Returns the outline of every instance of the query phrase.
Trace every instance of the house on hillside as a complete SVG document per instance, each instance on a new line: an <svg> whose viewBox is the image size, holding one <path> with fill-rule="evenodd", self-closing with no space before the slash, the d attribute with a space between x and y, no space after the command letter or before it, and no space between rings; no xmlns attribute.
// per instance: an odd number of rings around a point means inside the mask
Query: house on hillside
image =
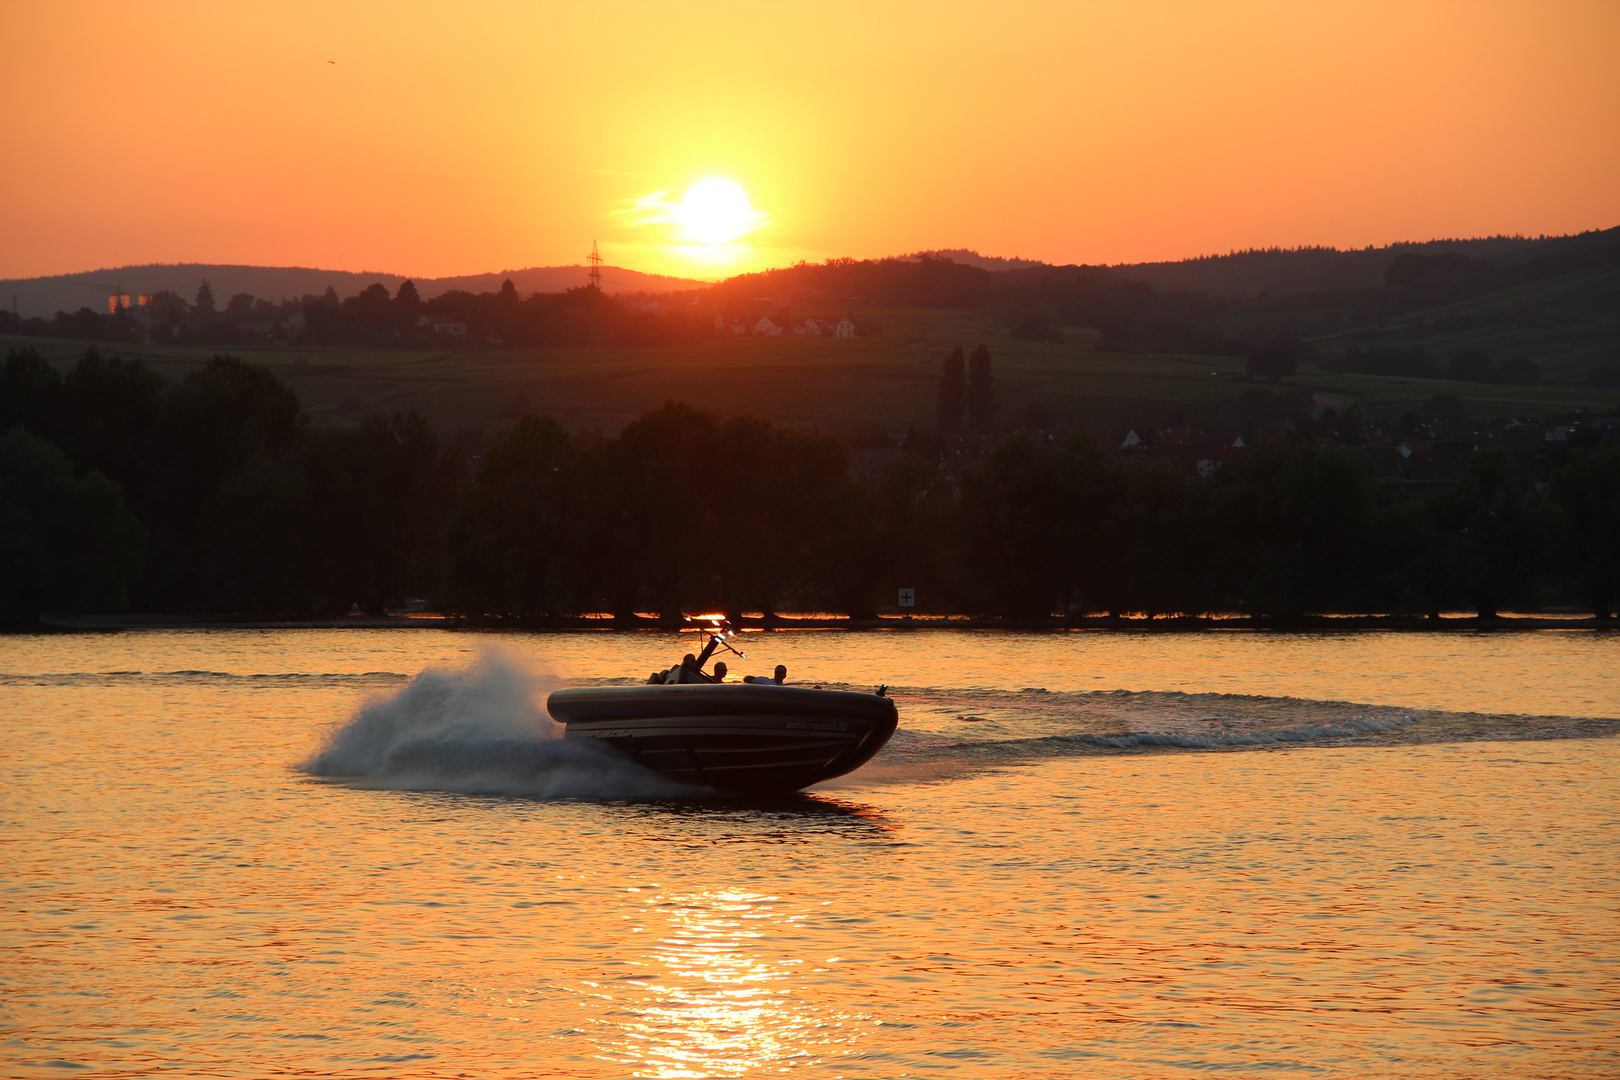
<svg viewBox="0 0 1620 1080"><path fill-rule="evenodd" d="M806 336L820 336L822 333L822 329L815 319L811 318L795 324L792 331L795 335Z"/></svg>
<svg viewBox="0 0 1620 1080"><path fill-rule="evenodd" d="M1145 448L1145 442L1134 429L1130 429L1120 444L1119 449L1123 451L1129 451Z"/></svg>
<svg viewBox="0 0 1620 1080"><path fill-rule="evenodd" d="M838 322L834 328L833 336L839 338L852 338L856 336L856 330L855 325L851 319L847 317Z"/></svg>
<svg viewBox="0 0 1620 1080"><path fill-rule="evenodd" d="M427 328L438 334L466 338L468 327L465 323L442 316L422 316L417 319L418 326Z"/></svg>
<svg viewBox="0 0 1620 1080"><path fill-rule="evenodd" d="M783 328L775 323L767 316L762 316L753 328L752 333L768 336L780 336L783 332Z"/></svg>

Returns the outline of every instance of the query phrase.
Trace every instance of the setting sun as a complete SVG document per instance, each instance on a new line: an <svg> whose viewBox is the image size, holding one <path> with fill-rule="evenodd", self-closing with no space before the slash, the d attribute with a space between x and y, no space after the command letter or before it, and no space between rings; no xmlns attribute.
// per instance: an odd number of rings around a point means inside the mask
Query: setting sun
<svg viewBox="0 0 1620 1080"><path fill-rule="evenodd" d="M673 212L673 217L685 230L688 238L707 244L728 244L757 226L761 215L750 203L745 192L734 182L718 178L708 178L693 185Z"/></svg>

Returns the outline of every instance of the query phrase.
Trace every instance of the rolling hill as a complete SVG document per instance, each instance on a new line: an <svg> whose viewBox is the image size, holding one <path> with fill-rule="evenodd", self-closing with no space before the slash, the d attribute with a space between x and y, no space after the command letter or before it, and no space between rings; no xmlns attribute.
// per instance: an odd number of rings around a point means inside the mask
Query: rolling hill
<svg viewBox="0 0 1620 1080"><path fill-rule="evenodd" d="M1186 290L1235 300L1383 286L1384 273L1401 254L1431 255L1451 252L1499 266L1552 257L1565 257L1581 251L1615 244L1620 238L1620 227L1561 237L1500 237L1460 240L1438 240L1345 250L1326 247L1287 249L1259 249L1175 261L1116 265L1110 268L1123 277L1147 283L1164 290Z"/></svg>
<svg viewBox="0 0 1620 1080"><path fill-rule="evenodd" d="M1394 419L1440 394L1453 395L1475 420L1614 408L1620 361L1620 229L1571 237L1401 244L1367 251L1248 252L1211 259L1106 269L1029 265L1027 260L958 261L956 251L878 263L797 267L720 283L707 292L711 310L746 316L769 294L795 318L840 316L853 308L879 332L858 339L728 334L675 345L517 348L468 339L429 348L293 343L232 346L228 351L269 367L296 389L319 424L345 424L368 414L415 410L470 445L529 411L555 416L568 427L610 431L672 397L724 413L744 412L864 438L932 426L942 356L950 348L986 343L994 356L999 425L1089 429L1103 437L1181 417L1220 431L1282 423L1318 392L1354 399L1369 419ZM340 275L311 270L189 266L157 268L182 284L210 273L221 302L234 290L269 296L399 282L391 275ZM1282 332L1310 341L1317 357L1274 386L1244 375L1250 348ZM572 287L584 274L578 267L418 282L428 296L453 288L491 292L509 275L522 293ZM217 347L123 342L110 347L175 376L204 362ZM1537 365L1534 382L1471 381L1454 376L1450 364L1464 351ZM1421 353L1428 362L1409 371L1358 371L1335 361L1353 349ZM0 337L0 348L32 348L63 366L82 355L88 343L72 337ZM700 283L614 271L607 285L699 289ZM105 273L50 279L92 301ZM1184 276L1152 287L1129 276L1154 265ZM1037 313L1046 329L1033 335L1018 328ZM1201 296L1183 296L1176 281L1200 284Z"/></svg>
<svg viewBox="0 0 1620 1080"><path fill-rule="evenodd" d="M355 272L296 267L266 267L220 264L153 264L102 269L47 277L0 280L0 304L25 317L49 317L57 311L75 311L82 307L105 312L107 296L113 293L152 293L167 290L192 300L202 279L208 279L220 306L233 294L244 293L271 300L291 299L308 294L322 294L330 286L341 296L355 295L373 283L382 283L393 293L407 277L391 273ZM508 277L521 294L558 292L586 284L588 270L583 266L529 268L466 276L411 279L425 299L456 289L475 293L497 291ZM602 270L605 291L612 293L658 293L704 287L708 283L605 266Z"/></svg>

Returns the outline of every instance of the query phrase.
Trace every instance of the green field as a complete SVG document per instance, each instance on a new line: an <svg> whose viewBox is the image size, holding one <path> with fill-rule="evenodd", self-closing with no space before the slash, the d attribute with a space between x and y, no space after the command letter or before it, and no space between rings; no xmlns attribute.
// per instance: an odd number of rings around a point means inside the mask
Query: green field
<svg viewBox="0 0 1620 1080"><path fill-rule="evenodd" d="M1000 426L1017 427L1037 404L1052 428L1082 426L1107 439L1132 426L1162 424L1178 411L1196 423L1236 427L1253 409L1253 396L1274 389L1243 377L1244 358L1115 353L1095 350L1096 331L1068 328L1063 345L1013 340L981 311L870 309L862 314L884 329L870 338L724 337L689 346L417 351L324 347L236 347L227 351L270 368L295 388L318 424L348 423L368 414L417 409L445 435L498 430L526 411L552 416L570 428L616 432L626 421L673 398L723 413L753 413L781 423L805 423L857 437L932 427L941 357L952 346L986 344L993 355ZM1620 390L1553 381L1539 386L1510 386L1325 373L1308 368L1282 382L1281 388L1349 395L1369 418L1394 417L1442 391L1458 395L1475 419L1615 407ZM1559 354L1554 313L1543 325L1475 331L1499 354L1529 348L1555 381L1595 347L1578 343ZM201 363L220 349L164 346L103 346L103 351L141 357L170 376ZM0 338L3 349L27 347L64 364L83 354L85 342L42 338ZM1435 343L1444 352L1469 338L1464 332ZM1513 299L1494 293L1483 300L1508 304Z"/></svg>

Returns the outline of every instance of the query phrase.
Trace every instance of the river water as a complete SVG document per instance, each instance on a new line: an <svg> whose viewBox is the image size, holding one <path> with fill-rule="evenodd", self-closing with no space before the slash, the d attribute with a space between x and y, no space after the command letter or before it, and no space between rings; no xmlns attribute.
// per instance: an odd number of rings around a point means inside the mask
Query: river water
<svg viewBox="0 0 1620 1080"><path fill-rule="evenodd" d="M785 663L795 684L894 689L902 730L869 767L798 798L761 802L715 799L558 740L541 708L552 685L634 681L691 649L693 638L659 633L495 634L350 630L149 632L0 638L1 867L0 1074L21 1076L826 1077L1611 1077L1620 1074L1619 833L1620 635L1577 632L1336 635L790 631L746 636L737 674Z"/></svg>

